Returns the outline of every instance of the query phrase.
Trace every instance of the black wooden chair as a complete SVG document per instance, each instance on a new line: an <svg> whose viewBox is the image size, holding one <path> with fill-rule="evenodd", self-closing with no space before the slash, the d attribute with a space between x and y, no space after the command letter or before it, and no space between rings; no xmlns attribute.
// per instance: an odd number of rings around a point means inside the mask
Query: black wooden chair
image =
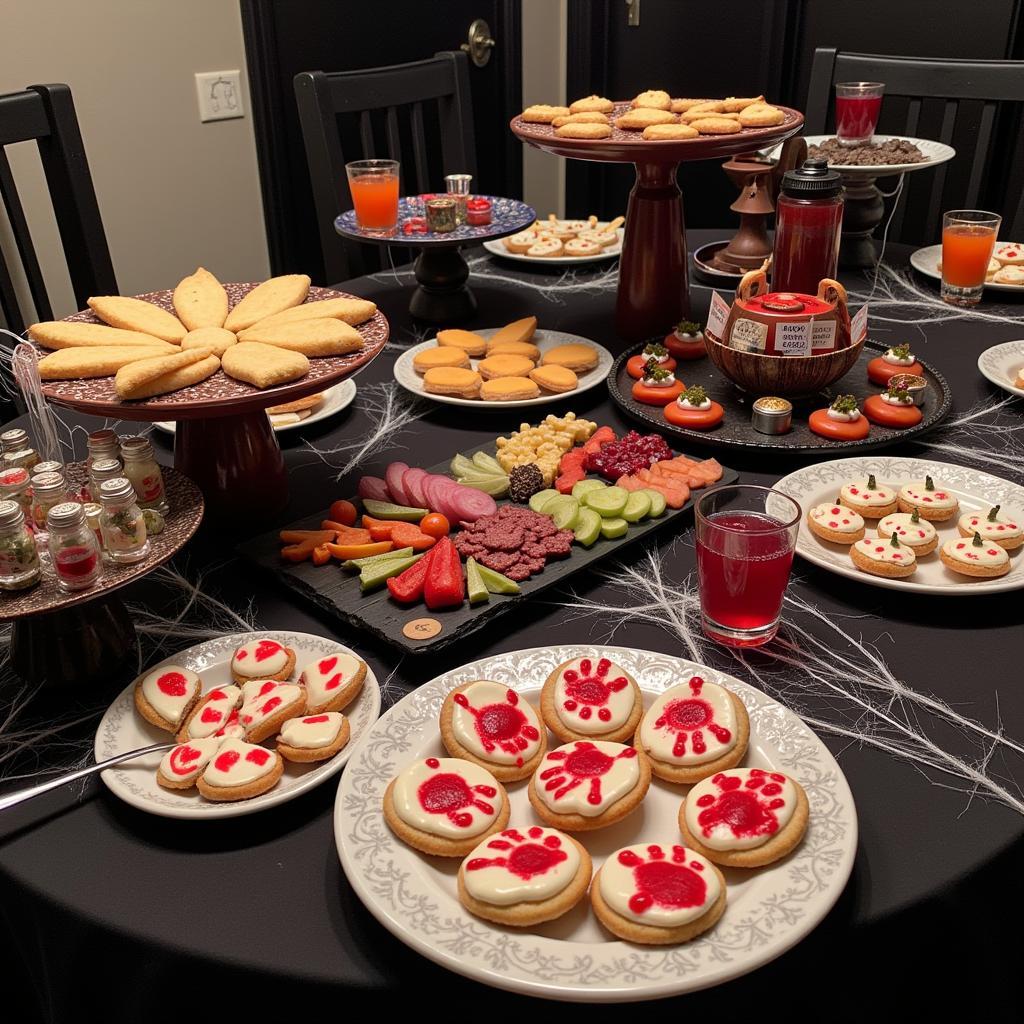
<svg viewBox="0 0 1024 1024"><path fill-rule="evenodd" d="M432 59L406 64L336 73L304 72L295 76L294 85L320 234L327 283L333 283L381 268L385 249L344 240L334 232L334 218L353 207L344 164L359 159L387 158L401 161L400 194L417 194L442 189L444 173L476 173L472 108L466 54L459 52L440 52ZM439 139L440 146L429 147L427 139Z"/></svg>
<svg viewBox="0 0 1024 1024"><path fill-rule="evenodd" d="M880 81L886 85L879 133L931 138L957 148L957 157L933 170L907 176L905 183L906 196L894 216L888 237L916 243L937 241L943 211L958 208L985 208L1001 213L1004 221L1000 236L1011 240L1024 236L1024 140L1021 130L1024 98L1024 61L987 61L901 57L841 52L823 47L814 52L805 117L805 132L810 135L832 131L833 83L848 81Z"/></svg>

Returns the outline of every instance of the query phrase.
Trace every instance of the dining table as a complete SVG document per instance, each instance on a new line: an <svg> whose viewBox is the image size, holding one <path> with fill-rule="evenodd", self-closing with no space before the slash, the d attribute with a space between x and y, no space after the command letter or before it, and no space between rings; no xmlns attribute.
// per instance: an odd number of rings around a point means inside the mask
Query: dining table
<svg viewBox="0 0 1024 1024"><path fill-rule="evenodd" d="M54 791L0 814L0 936L4 1003L22 1010L10 1020L183 1021L199 1006L204 1020L224 1011L260 1022L281 1006L296 1020L370 1009L399 1008L407 998L473 1016L491 1005L513 1018L550 1009L539 999L493 989L440 968L392 936L358 900L340 865L332 827L337 779L262 813L220 820L184 821L150 815L119 800L95 779ZM728 1020L763 1014L775 1000L816 1019L860 1020L905 996L919 1006L942 1005L947 988L967 984L986 1007L1019 996L1024 815L977 788L851 737L821 732L854 793L860 833L853 872L840 899L813 932L777 960L725 985L668 999L656 1010ZM1024 603L1019 592L942 596L883 589L797 560L789 589L879 652L897 679L1018 742L1024 741ZM685 657L678 634L653 622L581 617L568 605L570 594L598 601L615 593L609 565L585 571L436 653L405 654L302 601L269 574L233 556L234 546L265 527L239 522L203 528L171 564L176 573L263 628L320 634L356 648L383 684L385 707L448 669L493 653L572 642L600 642L616 624L614 643ZM483 407L478 412L432 403L345 476L338 477L355 440L372 432L373 410L359 399L329 420L279 435L287 466L289 495L279 526L350 496L361 473L378 473L395 457L417 466L475 447L548 413L569 410L620 432L635 427L600 387L530 410ZM469 253L478 310L463 328L487 328L535 314L544 329L569 332L621 350L615 331L615 283L606 263L577 268L569 290L561 268L515 263L474 250ZM1021 332L1006 322L951 317L919 325L868 318L872 340L905 344L944 375L953 392L953 416L1006 396L977 372L978 353ZM412 267L401 265L335 286L378 303L392 325L388 346L354 379L361 394L393 381L394 358L425 335L408 314ZM939 745L1017 791L1024 761L1006 744L980 749L972 737L921 710L920 724ZM75 731L45 738L0 785L0 793L89 758L95 717ZM770 485L807 460L785 450L716 449L711 440L683 448L736 469L742 482ZM123 672L81 693L52 686L24 711L28 719L80 708L99 713L139 670L134 654ZM696 567L689 515L624 551L622 559L636 560L645 545L659 545L670 580L683 581ZM130 607L175 608L182 591L157 573L124 590ZM941 427L890 452L956 461L928 441L942 439ZM836 713L834 700L804 688L801 705L826 722ZM693 315L705 319L713 287L695 274L691 279ZM1024 313L1019 299L986 294L981 309L1010 317ZM910 248L889 244L886 265L906 270ZM857 293L871 290L871 271L842 277ZM726 233L692 230L687 237L690 251ZM172 439L153 431L160 462L172 462ZM95 428L99 421L60 410L68 425ZM724 652L716 666L743 678L743 671ZM17 695L8 681L0 696L6 707ZM0 731L0 755L18 736ZM140 636L144 660L152 638ZM1024 399L1009 408L1024 415ZM1024 484L1024 464L1012 479ZM807 627L827 638L825 625Z"/></svg>

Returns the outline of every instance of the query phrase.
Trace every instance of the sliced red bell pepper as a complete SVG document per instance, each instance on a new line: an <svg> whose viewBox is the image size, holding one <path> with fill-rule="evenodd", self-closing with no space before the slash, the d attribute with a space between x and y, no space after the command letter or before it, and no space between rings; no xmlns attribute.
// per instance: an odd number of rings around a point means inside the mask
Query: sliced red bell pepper
<svg viewBox="0 0 1024 1024"><path fill-rule="evenodd" d="M386 582L389 592L394 599L404 604L410 604L418 601L422 598L429 568L437 549L435 548L414 564L396 577L389 578Z"/></svg>
<svg viewBox="0 0 1024 1024"><path fill-rule="evenodd" d="M430 560L430 568L426 578L423 595L428 608L432 610L461 605L465 596L465 584L460 557L457 550L449 537L442 537L423 561Z"/></svg>

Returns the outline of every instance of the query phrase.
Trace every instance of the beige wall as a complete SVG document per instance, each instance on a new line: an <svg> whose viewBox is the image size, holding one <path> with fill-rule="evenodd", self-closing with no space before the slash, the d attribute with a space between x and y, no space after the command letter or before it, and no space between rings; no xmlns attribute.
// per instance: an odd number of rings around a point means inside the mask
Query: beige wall
<svg viewBox="0 0 1024 1024"><path fill-rule="evenodd" d="M268 262L238 2L234 0L3 0L0 22L0 93L18 91L30 84L64 82L71 85L120 290L127 295L171 286L201 263L225 281L260 279L268 274ZM75 309L34 143L8 148L57 317ZM194 72L240 69L246 116L239 120L199 123ZM0 243L10 243L5 224L0 223Z"/></svg>

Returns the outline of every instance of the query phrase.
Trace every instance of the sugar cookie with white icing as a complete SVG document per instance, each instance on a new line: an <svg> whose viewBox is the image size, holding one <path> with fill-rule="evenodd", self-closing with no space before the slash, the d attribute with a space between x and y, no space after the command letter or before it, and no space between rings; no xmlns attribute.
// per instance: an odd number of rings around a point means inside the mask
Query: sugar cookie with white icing
<svg viewBox="0 0 1024 1024"><path fill-rule="evenodd" d="M383 797L383 810L386 822L394 833L408 845L431 856L464 857L486 837L498 832L508 824L510 809L507 793L491 772L479 765L457 758L431 757L418 759L404 769L389 784Z"/></svg>
<svg viewBox="0 0 1024 1024"><path fill-rule="evenodd" d="M516 692L503 684L488 680L476 680L453 689L446 698L440 711L440 732L445 748L452 757L461 758L485 767L501 782L521 780L530 776L539 764L547 749L546 732L535 709Z"/></svg>
<svg viewBox="0 0 1024 1024"><path fill-rule="evenodd" d="M290 677L295 665L296 656L293 650L272 639L258 638L241 645L235 652L230 665L232 677L236 684L241 685L247 681L255 679L284 681Z"/></svg>
<svg viewBox="0 0 1024 1024"><path fill-rule="evenodd" d="M708 930L719 920L726 906L727 888L721 872L708 858L677 843L649 843L624 847L611 854L596 874L591 889L591 901L595 914L604 926L620 939L647 945L666 945L686 942Z"/></svg>
<svg viewBox="0 0 1024 1024"><path fill-rule="evenodd" d="M958 499L947 490L935 484L932 476L926 476L924 480L911 480L902 486L898 495L898 505L901 512L911 513L917 508L920 518L932 521L945 521L955 517L959 507Z"/></svg>
<svg viewBox="0 0 1024 1024"><path fill-rule="evenodd" d="M634 737L634 745L650 759L652 774L667 781L684 784L694 783L716 772L737 765L745 755L749 740L749 718L742 702L729 689L696 676L663 692L645 713Z"/></svg>
<svg viewBox="0 0 1024 1024"><path fill-rule="evenodd" d="M787 855L802 841L808 825L809 805L805 791L794 779L780 772L756 768L736 768L716 774L691 788L679 812L679 826L686 844L709 860L730 867L751 868L769 864Z"/></svg>
<svg viewBox="0 0 1024 1024"><path fill-rule="evenodd" d="M920 514L916 507L911 513L902 512L894 513L880 520L877 527L879 538L888 539L894 534L898 537L901 544L911 547L918 558L931 553L938 546L938 535L934 526Z"/></svg>
<svg viewBox="0 0 1024 1024"><path fill-rule="evenodd" d="M226 726L232 713L241 703L242 691L239 687L231 685L214 688L203 695L189 714L177 736L179 744L191 739L201 739L214 736Z"/></svg>
<svg viewBox="0 0 1024 1024"><path fill-rule="evenodd" d="M975 532L972 539L957 537L946 541L940 552L941 561L953 571L966 576L981 578L993 578L1006 575L1012 567L1009 555L1006 549L991 541L984 540L979 532Z"/></svg>
<svg viewBox="0 0 1024 1024"><path fill-rule="evenodd" d="M898 510L896 491L889 487L877 483L875 475L871 473L866 480L849 481L841 487L838 497L839 503L866 518L878 519Z"/></svg>
<svg viewBox="0 0 1024 1024"><path fill-rule="evenodd" d="M345 652L340 651L309 663L302 670L299 682L306 690L308 714L342 711L358 696L363 686L367 672L367 665L359 659Z"/></svg>
<svg viewBox="0 0 1024 1024"><path fill-rule="evenodd" d="M995 505L986 513L963 513L958 522L958 531L962 536L972 538L975 532L979 533L983 540L994 542L1008 551L1017 549L1024 544L1024 519L1016 515L1000 512L1001 505Z"/></svg>
<svg viewBox="0 0 1024 1024"><path fill-rule="evenodd" d="M819 538L838 544L851 545L862 539L865 533L865 520L859 513L838 503L826 502L814 506L808 511L807 522L809 529Z"/></svg>
<svg viewBox="0 0 1024 1024"><path fill-rule="evenodd" d="M277 734L284 723L289 719L303 714L306 710L306 691L296 684L280 683L267 692L261 693L242 705L239 711L239 723L244 727L246 739L251 743L258 743Z"/></svg>
<svg viewBox="0 0 1024 1024"><path fill-rule="evenodd" d="M346 717L339 712L322 712L287 720L282 726L276 742L276 749L286 760L299 763L309 763L330 759L348 743L351 733L351 727Z"/></svg>
<svg viewBox="0 0 1024 1024"><path fill-rule="evenodd" d="M165 754L157 770L156 777L157 784L166 789L181 790L192 788L195 784L198 777L215 755L223 740L214 736L180 743Z"/></svg>
<svg viewBox="0 0 1024 1024"><path fill-rule="evenodd" d="M175 732L186 719L200 697L201 684L199 677L193 672L178 665L164 665L141 677L135 684L134 697L135 706L141 716L152 725L169 732Z"/></svg>
<svg viewBox="0 0 1024 1024"><path fill-rule="evenodd" d="M505 925L528 926L555 919L566 913L583 898L591 881L592 861L585 848L569 835L539 825L520 828L508 828L478 844L463 861L458 874L458 897L463 906L476 916Z"/></svg>
<svg viewBox="0 0 1024 1024"><path fill-rule="evenodd" d="M907 577L913 574L917 569L915 550L909 545L901 543L899 537L893 533L888 539L877 537L865 537L850 548L851 559L857 568L869 574L891 578Z"/></svg>
<svg viewBox="0 0 1024 1024"><path fill-rule="evenodd" d="M220 801L231 801L249 799L267 792L277 783L283 772L283 760L279 754L240 739L229 738L224 740L196 783L200 793L209 800Z"/></svg>
<svg viewBox="0 0 1024 1024"><path fill-rule="evenodd" d="M635 680L620 666L609 659L597 654L564 662L557 666L547 678L541 693L540 710L545 724L563 743L575 739L607 740L621 743L632 736L643 712L641 692Z"/></svg>

